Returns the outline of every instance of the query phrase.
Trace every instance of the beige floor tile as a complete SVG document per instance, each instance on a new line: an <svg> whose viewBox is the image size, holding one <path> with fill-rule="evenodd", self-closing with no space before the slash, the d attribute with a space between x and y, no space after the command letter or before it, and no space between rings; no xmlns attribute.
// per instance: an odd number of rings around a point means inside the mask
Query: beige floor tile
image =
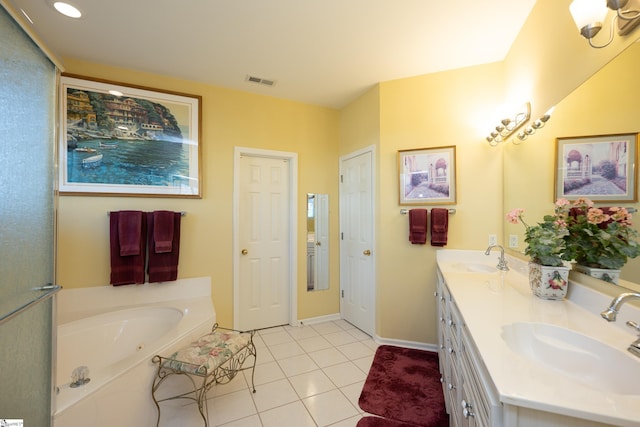
<svg viewBox="0 0 640 427"><path fill-rule="evenodd" d="M313 359L316 364L322 368L333 365L339 364L348 361L345 355L333 347L328 349L317 351L308 354Z"/></svg>
<svg viewBox="0 0 640 427"><path fill-rule="evenodd" d="M339 390L333 390L328 392L309 397L303 400L304 405L306 406L316 423L320 426L327 426L333 423L351 418L359 414L359 412Z"/></svg>
<svg viewBox="0 0 640 427"><path fill-rule="evenodd" d="M317 370L290 377L289 380L297 393L301 398L305 398L332 390L336 388L335 384L329 379L323 371L319 369Z"/></svg>
<svg viewBox="0 0 640 427"><path fill-rule="evenodd" d="M272 409L261 413L260 416L264 427L282 427L286 426L305 427L317 427L313 420L313 419L301 401L296 401L289 404Z"/></svg>
<svg viewBox="0 0 640 427"><path fill-rule="evenodd" d="M261 412L299 400L299 397L287 379L284 379L262 385L258 391L253 395L253 399L258 412Z"/></svg>
<svg viewBox="0 0 640 427"><path fill-rule="evenodd" d="M366 374L361 370L352 362L347 362L336 365L329 366L323 369L326 375L333 381L336 386L341 387L361 381L366 380Z"/></svg>

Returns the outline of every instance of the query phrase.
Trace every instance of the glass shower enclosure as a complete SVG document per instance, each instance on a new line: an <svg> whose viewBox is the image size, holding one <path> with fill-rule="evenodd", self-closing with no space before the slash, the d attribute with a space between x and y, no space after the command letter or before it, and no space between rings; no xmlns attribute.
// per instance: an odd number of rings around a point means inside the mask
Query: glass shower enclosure
<svg viewBox="0 0 640 427"><path fill-rule="evenodd" d="M24 426L50 426L52 417L52 381L54 336L53 332L54 300L51 296L59 289L54 283L54 172L56 67L21 28L4 6L0 6L0 127L0 420L22 420Z"/></svg>

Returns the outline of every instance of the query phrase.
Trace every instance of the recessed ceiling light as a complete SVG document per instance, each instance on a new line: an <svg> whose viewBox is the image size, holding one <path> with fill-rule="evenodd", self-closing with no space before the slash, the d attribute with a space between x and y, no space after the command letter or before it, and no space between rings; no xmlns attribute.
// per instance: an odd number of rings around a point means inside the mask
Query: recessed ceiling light
<svg viewBox="0 0 640 427"><path fill-rule="evenodd" d="M80 11L75 7L70 4L63 2L55 1L53 5L57 11L66 16L73 18L80 18L82 15Z"/></svg>

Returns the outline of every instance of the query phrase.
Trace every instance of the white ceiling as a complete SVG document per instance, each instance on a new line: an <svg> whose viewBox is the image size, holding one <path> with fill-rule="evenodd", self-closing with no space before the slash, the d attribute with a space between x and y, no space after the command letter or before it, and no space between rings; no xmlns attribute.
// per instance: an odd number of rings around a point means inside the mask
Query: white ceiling
<svg viewBox="0 0 640 427"><path fill-rule="evenodd" d="M415 0L71 0L83 13L83 18L75 20L58 14L52 6L52 0L5 0L17 10L23 9L33 21L33 29L62 61L68 57L169 76L328 107L341 108L378 82L448 70L503 60L534 5L536 0L461 0L451 1ZM270 87L246 81L247 75L275 80L276 84Z"/></svg>

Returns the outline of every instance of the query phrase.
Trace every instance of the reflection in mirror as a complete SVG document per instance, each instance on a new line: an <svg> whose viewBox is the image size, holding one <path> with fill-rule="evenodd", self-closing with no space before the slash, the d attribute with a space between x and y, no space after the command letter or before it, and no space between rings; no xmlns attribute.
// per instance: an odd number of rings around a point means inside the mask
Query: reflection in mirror
<svg viewBox="0 0 640 427"><path fill-rule="evenodd" d="M328 223L329 217L329 199L327 194L319 194L309 193L307 196L307 291L329 289L329 227Z"/></svg>
<svg viewBox="0 0 640 427"><path fill-rule="evenodd" d="M638 116L640 112L640 80L637 76L637 71L640 66L640 43L634 43L555 106L553 117L544 128L518 145L505 144L504 169L504 205L505 213L514 208L525 208L525 221L530 225L540 222L544 215L553 213L555 199L557 152L556 139L560 138L635 133L640 131ZM524 229L521 225L505 224L504 240L516 251L521 253L525 250ZM640 283L640 257L629 260L622 270L620 285L631 288ZM615 201L597 204L599 206L621 206L639 209L640 205L634 200L625 202ZM632 222L637 230L640 226L640 213L634 213ZM638 159L634 158L635 165L632 179L637 179Z"/></svg>

